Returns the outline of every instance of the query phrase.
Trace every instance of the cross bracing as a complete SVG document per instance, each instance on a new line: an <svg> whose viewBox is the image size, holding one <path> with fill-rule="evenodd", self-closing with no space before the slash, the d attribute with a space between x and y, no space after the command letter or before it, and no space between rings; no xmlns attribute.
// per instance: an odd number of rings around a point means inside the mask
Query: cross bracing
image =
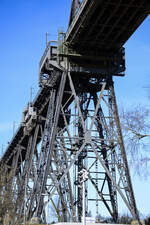
<svg viewBox="0 0 150 225"><path fill-rule="evenodd" d="M14 210L15 216L15 220L21 219L29 220L33 217L40 217L44 222L46 219L45 211L48 204L52 206L58 221L80 221L83 213L82 204L82 194L79 174L82 169L88 170L88 180L86 184L86 216L88 211L90 204L95 205L95 211L98 215L100 211L101 203L106 210L115 222L117 222L118 216L118 196L119 194L134 219L140 220L137 209L130 176L121 128L117 106L113 81L113 76L124 76L125 66L125 51L123 45L127 39L135 30L147 16L149 11L149 3L145 0L140 0L138 5L133 1L116 1L113 3L107 0L102 8L103 1L90 0L88 1L83 1L72 1L72 5L69 26L67 33L60 32L58 36L58 42L48 42L44 53L40 61L39 74L39 81L40 89L34 101L29 103L28 107L24 110L22 122L2 158L0 162L1 167L7 175L6 178L8 185L4 190L10 191L12 200L15 204ZM105 27L109 28L108 36L114 30L120 32L124 30L118 25L121 21L125 20L128 27L129 20L124 19L129 16L133 9L135 9L131 23L132 27L123 39L119 41L117 45L112 42L118 38L120 33L116 34L111 43L105 38L103 44L99 38L103 37L102 32ZM108 17L106 23L100 24L102 14ZM95 23L91 27L90 20L96 14ZM114 21L118 16L118 21L113 25L108 23ZM83 35L87 31L88 42ZM112 7L113 10L111 15L107 14ZM123 13L117 14L122 7ZM138 14L139 20L135 21ZM93 32L92 39L90 39Z"/></svg>

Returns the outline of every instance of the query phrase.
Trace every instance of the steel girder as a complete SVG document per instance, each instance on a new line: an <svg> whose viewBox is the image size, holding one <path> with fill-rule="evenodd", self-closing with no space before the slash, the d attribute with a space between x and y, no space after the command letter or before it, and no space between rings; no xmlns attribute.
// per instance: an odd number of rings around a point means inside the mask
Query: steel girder
<svg viewBox="0 0 150 225"><path fill-rule="evenodd" d="M124 52L121 47L136 29L148 15L147 9L149 5L146 0L141 0L138 6L135 0L124 2L117 1L113 4L111 0L104 1L86 1L72 0L72 4L68 30L63 41L59 47L64 47L67 51L60 52L60 48L48 44L40 63L40 71L39 82L42 88L33 105L37 110L37 115L27 121L29 126L22 124L9 146L0 163L1 170L6 174L4 187L1 191L4 203L9 193L10 201L13 205L13 212L14 216L10 223L14 225L16 221L30 220L34 216L41 217L42 221L46 221L46 211L49 204L57 221L81 221L83 212L82 205L82 194L79 174L83 168L88 171L88 180L86 184L86 216L90 208L97 213L93 216L99 216L100 210L106 209L115 222L118 220L118 201L117 197L118 193L134 218L139 220L126 155L119 118L112 77L114 75L120 75L125 70L124 57ZM124 32L127 28L126 36ZM121 54L116 53L121 50ZM129 30L129 24L132 25ZM7 212L9 215L9 208Z"/></svg>
<svg viewBox="0 0 150 225"><path fill-rule="evenodd" d="M80 5L80 0L72 0L71 9L69 21L69 24L70 26L77 13L79 9Z"/></svg>
<svg viewBox="0 0 150 225"><path fill-rule="evenodd" d="M53 211L58 221L81 221L82 213L82 192L80 188L79 177L79 173L84 167L89 173L86 188L86 215L91 208L95 207L95 211L98 215L101 209L106 209L115 222L118 217L118 208L117 193L119 193L123 201L135 219L138 219L138 214L134 197L127 161L123 140L112 79L111 76L102 77L89 79L89 87L85 85L84 76L72 73L70 66L67 70L62 71L59 82L57 86L49 87L49 101L47 109L47 114L44 120L38 118L35 126L28 138L26 150L18 143L13 159L13 170L11 167L11 179L14 195L16 219L24 217L27 221L34 216L41 217L44 222L46 218L45 212L49 204L53 207ZM25 153L25 159L22 158ZM96 87L99 86L99 91Z"/></svg>
<svg viewBox="0 0 150 225"><path fill-rule="evenodd" d="M108 51L110 54L119 50L126 42L140 25L146 18L149 14L150 8L148 0L139 0L137 3L137 0L114 0L116 1L108 0L83 0L79 8L78 12L73 19L71 24L69 24L65 39L67 44L72 48L77 51L81 54L86 52L88 56L90 52L96 55L104 51L104 52Z"/></svg>

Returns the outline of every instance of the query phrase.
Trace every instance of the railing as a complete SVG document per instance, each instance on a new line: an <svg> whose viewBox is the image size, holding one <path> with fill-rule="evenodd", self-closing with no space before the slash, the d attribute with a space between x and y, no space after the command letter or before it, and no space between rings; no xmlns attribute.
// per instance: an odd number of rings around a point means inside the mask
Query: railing
<svg viewBox="0 0 150 225"><path fill-rule="evenodd" d="M41 64L42 65L45 58L50 48L50 43L48 43L46 48L41 59L39 64L41 68Z"/></svg>
<svg viewBox="0 0 150 225"><path fill-rule="evenodd" d="M56 41L52 41L48 42L48 43L42 57L39 64L40 68L41 68L42 65L45 60L46 56L47 58L48 52L49 54L49 59L50 57L50 50L51 46L56 46L58 42Z"/></svg>
<svg viewBox="0 0 150 225"><path fill-rule="evenodd" d="M64 44L65 40L65 36L66 34L62 31L61 30L58 34L58 50L57 48L58 53L57 51L58 55L63 54L67 53L66 52L66 46Z"/></svg>

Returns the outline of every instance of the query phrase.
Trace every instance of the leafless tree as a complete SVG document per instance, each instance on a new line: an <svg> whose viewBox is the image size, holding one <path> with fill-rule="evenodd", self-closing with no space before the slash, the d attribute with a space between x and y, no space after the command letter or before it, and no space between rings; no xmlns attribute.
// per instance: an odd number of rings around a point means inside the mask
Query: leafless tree
<svg viewBox="0 0 150 225"><path fill-rule="evenodd" d="M146 176L150 174L150 122L150 112L148 108L144 106L138 105L126 110L122 108L121 111L121 122L123 130L124 140L125 138L125 143L130 164L140 176L142 176L140 175Z"/></svg>
<svg viewBox="0 0 150 225"><path fill-rule="evenodd" d="M15 207L14 196L15 196L13 191L12 184L12 178L11 173L6 170L5 166L1 166L0 169L0 224L4 224L3 225L7 224L14 225L18 225L20 221L16 220Z"/></svg>

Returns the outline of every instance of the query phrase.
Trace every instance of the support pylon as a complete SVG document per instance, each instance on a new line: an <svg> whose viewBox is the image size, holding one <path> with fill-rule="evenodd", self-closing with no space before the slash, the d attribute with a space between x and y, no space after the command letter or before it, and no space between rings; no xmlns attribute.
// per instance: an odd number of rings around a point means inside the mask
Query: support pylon
<svg viewBox="0 0 150 225"><path fill-rule="evenodd" d="M47 195L49 200L53 206L58 216L60 221L81 221L82 213L82 191L79 184L79 173L84 167L89 173L89 180L86 189L86 198L87 204L86 215L92 201L96 201L95 194L97 191L98 197L98 201L102 202L112 218L116 222L118 218L118 214L117 191L134 218L138 217L129 171L126 157L116 101L112 78L110 75L105 77L98 76L94 78L86 78L86 85L85 82L85 77L73 73L69 69L61 74L57 92L54 87L50 91L50 97L48 109L38 162L37 173L33 188L29 198L28 213L29 217L35 215L38 217L43 214L43 210L45 206L44 201L44 196ZM94 170L97 163L97 171Z"/></svg>
<svg viewBox="0 0 150 225"><path fill-rule="evenodd" d="M80 173L84 168L88 173L88 180L85 187L86 215L91 208L98 214L102 210L106 210L115 223L118 219L118 202L117 197L118 193L135 220L139 218L134 196L123 139L115 95L113 80L113 73L118 67L118 74L124 70L124 57L120 57L114 57L114 63L101 63L101 67L96 69L87 67L87 62L84 57L81 65L81 59L74 52L75 63L72 58L73 53L67 55L64 60L61 54L59 61L55 55L56 46L47 45L45 57L40 64L40 78L41 92L28 110L24 110L24 116L22 125L19 131L21 138L16 139L18 142L12 153L8 158L7 163L13 165L13 178L12 187L15 194L14 196L16 217L20 219L24 217L24 221L28 221L33 217L40 217L45 223L46 219L46 209L49 203L55 216L59 222L81 222L83 213L82 202L83 197L80 185ZM124 56L124 49L122 55Z"/></svg>

